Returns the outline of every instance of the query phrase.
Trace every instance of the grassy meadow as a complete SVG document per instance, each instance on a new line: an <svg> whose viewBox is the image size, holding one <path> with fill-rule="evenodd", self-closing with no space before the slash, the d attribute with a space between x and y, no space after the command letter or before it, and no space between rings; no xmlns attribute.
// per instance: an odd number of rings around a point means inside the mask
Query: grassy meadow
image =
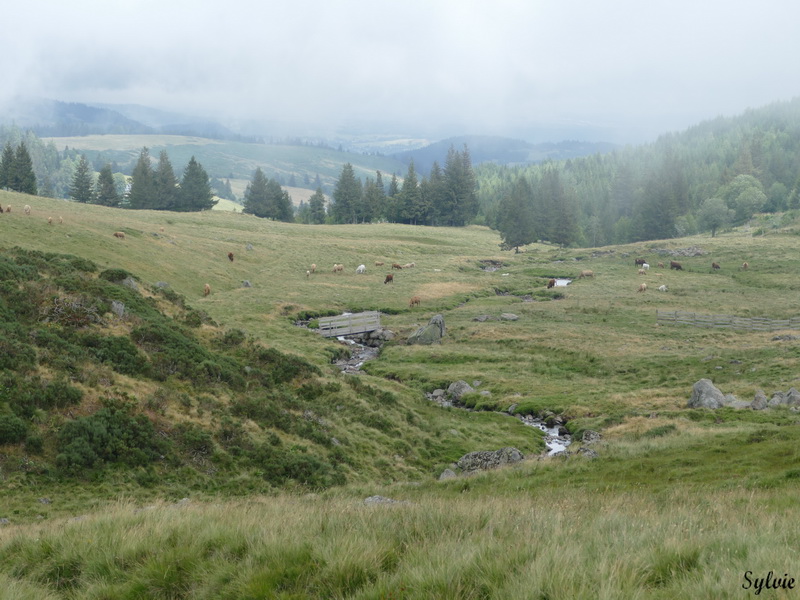
<svg viewBox="0 0 800 600"><path fill-rule="evenodd" d="M656 310L785 318L797 314L800 235L792 219L765 234L756 229L595 249L567 249L533 244L520 253L500 252L498 235L482 226L457 229L395 225L309 226L279 223L222 211L191 214L119 210L0 192L0 203L13 211L0 216L0 252L15 248L75 255L137 275L143 287L163 282L225 329L237 329L279 351L318 366L323 384L342 391L318 398L316 408L351 453L345 484L324 489L252 487L234 480L213 492L176 473L144 487L120 475L65 483L29 476L21 466L31 457L0 445L0 511L11 522L0 526L0 598L738 598L754 594L756 577L800 577L795 554L799 545L800 415L788 409L703 411L686 408L693 384L703 377L742 400L798 386L800 352L794 331L757 332L656 325ZM323 315L380 309L384 325L398 334L358 376L343 376L331 362L344 347L294 323ZM563 414L579 448L583 430L599 430L598 457L542 457L541 435L501 412L514 405L521 414ZM529 458L511 468L438 482L440 472L465 452L516 446ZM476 411L438 408L423 395L459 379L480 384L464 401ZM434 314L443 314L448 332L440 346L409 346L402 342ZM210 398L186 408L170 396L159 418L202 421L216 418ZM144 405L153 392L134 379L116 376L114 385ZM386 421L378 430L348 417L356 411L379 410ZM417 264L394 273L395 283L383 284L391 262ZM764 589L760 596L791 598L797 590ZM697 247L702 255L676 258L664 252ZM570 286L545 289L550 277L574 278ZM376 494L398 501L368 505L363 500ZM646 275L638 275L637 256L652 265ZM682 272L668 269L672 258L683 263ZM420 307L408 308L412 295L421 297ZM344 273L332 273L333 263L344 263ZM574 279L588 268L595 278ZM499 320L502 313L515 313L517 320Z"/></svg>

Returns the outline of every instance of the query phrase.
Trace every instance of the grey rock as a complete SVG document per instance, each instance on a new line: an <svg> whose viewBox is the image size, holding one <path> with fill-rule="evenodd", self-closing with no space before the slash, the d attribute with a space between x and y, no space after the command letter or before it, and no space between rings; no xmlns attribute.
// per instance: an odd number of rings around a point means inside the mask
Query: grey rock
<svg viewBox="0 0 800 600"><path fill-rule="evenodd" d="M125 313L125 303L115 300L113 300L111 304L111 310L117 317L122 318Z"/></svg>
<svg viewBox="0 0 800 600"><path fill-rule="evenodd" d="M251 282L248 280L243 280L242 283L242 287L247 288L251 288L252 286Z"/></svg>
<svg viewBox="0 0 800 600"><path fill-rule="evenodd" d="M370 505L383 504L394 504L399 503L399 501L386 497L378 495L368 497L364 500L364 504Z"/></svg>
<svg viewBox="0 0 800 600"><path fill-rule="evenodd" d="M725 398L721 391L712 384L711 380L704 378L695 383L693 387L692 394L687 405L690 408L702 408L717 409L721 407L725 404Z"/></svg>
<svg viewBox="0 0 800 600"><path fill-rule="evenodd" d="M755 395L754 399L751 404L751 408L754 410L763 410L767 408L768 404L768 400L763 390L758 390Z"/></svg>
<svg viewBox="0 0 800 600"><path fill-rule="evenodd" d="M600 440L602 436L599 432L592 430L585 430L583 434L582 439L583 443L590 444L594 443Z"/></svg>
<svg viewBox="0 0 800 600"><path fill-rule="evenodd" d="M475 391L469 384L462 380L461 380L451 383L447 390L447 394L452 400L456 401L460 400L463 395L470 393Z"/></svg>
<svg viewBox="0 0 800 600"><path fill-rule="evenodd" d="M138 291L138 285L136 281L131 277L125 277L127 278L123 279L121 283L126 286L135 291Z"/></svg>
<svg viewBox="0 0 800 600"><path fill-rule="evenodd" d="M155 286L159 288L169 288L170 286L171 285L167 282L161 281L157 282L156 282Z"/></svg>
<svg viewBox="0 0 800 600"><path fill-rule="evenodd" d="M407 344L415 344L430 345L434 343L440 343L445 333L445 329L444 318L440 313L432 317L428 324L420 328L408 338Z"/></svg>
<svg viewBox="0 0 800 600"><path fill-rule="evenodd" d="M440 481L441 481L458 477L457 476L457 475L452 469L446 468L440 475L438 479Z"/></svg>
<svg viewBox="0 0 800 600"><path fill-rule="evenodd" d="M519 319L518 315L511 313L503 313L499 316L501 320L511 321L515 321Z"/></svg>
<svg viewBox="0 0 800 600"><path fill-rule="evenodd" d="M581 447L576 452L576 454L592 459L598 458L599 454L594 450L589 448Z"/></svg>
<svg viewBox="0 0 800 600"><path fill-rule="evenodd" d="M505 465L517 463L524 459L523 455L518 449L511 447L507 447L494 451L478 451L469 453L461 457L457 464L458 468L467 473L483 470L487 470L497 468Z"/></svg>

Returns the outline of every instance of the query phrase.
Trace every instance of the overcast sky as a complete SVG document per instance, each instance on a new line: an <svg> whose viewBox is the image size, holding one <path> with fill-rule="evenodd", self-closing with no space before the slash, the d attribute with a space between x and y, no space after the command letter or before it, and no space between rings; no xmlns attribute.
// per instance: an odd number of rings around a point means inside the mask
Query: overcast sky
<svg viewBox="0 0 800 600"><path fill-rule="evenodd" d="M4 26L0 42L1 95L36 95L63 101L129 103L191 112L221 120L252 119L289 123L316 122L330 126L367 121L371 126L414 135L499 134L541 142L578 130L584 139L637 143L654 139L663 132L682 130L701 121L800 97L800 2L793 0L330 0L30 0L7 3L2 12Z"/></svg>

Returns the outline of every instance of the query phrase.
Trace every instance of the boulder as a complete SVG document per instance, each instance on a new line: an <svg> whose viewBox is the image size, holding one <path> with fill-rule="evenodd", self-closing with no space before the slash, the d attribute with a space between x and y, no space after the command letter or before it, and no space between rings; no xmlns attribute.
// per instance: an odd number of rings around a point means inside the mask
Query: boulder
<svg viewBox="0 0 800 600"><path fill-rule="evenodd" d="M506 447L495 451L478 451L469 453L461 457L457 463L458 468L467 473L483 470L489 470L502 466L519 462L524 458L523 454L517 449L513 447Z"/></svg>
<svg viewBox="0 0 800 600"><path fill-rule="evenodd" d="M511 321L515 321L519 319L518 315L511 313L503 313L500 315L500 319L503 320Z"/></svg>
<svg viewBox="0 0 800 600"><path fill-rule="evenodd" d="M475 391L474 388L464 381L460 380L455 382L451 383L447 390L447 394L450 399L454 401L459 401L463 395L470 393Z"/></svg>
<svg viewBox="0 0 800 600"><path fill-rule="evenodd" d="M592 430L584 430L582 438L583 443L588 444L593 444L601 439L601 435L599 432Z"/></svg>
<svg viewBox="0 0 800 600"><path fill-rule="evenodd" d="M695 383L692 390L692 394L687 405L690 408L702 408L717 409L725 405L725 397L719 389L714 386L711 380L704 378Z"/></svg>
<svg viewBox="0 0 800 600"><path fill-rule="evenodd" d="M445 329L444 318L440 313L432 317L428 324L420 328L408 338L407 344L418 344L429 345L435 343L440 343L445 333Z"/></svg>
<svg viewBox="0 0 800 600"><path fill-rule="evenodd" d="M447 467L440 475L438 479L440 481L441 481L458 477L457 476L457 475L452 469L448 468Z"/></svg>
<svg viewBox="0 0 800 600"><path fill-rule="evenodd" d="M754 399L751 404L751 408L754 410L763 410L767 408L768 404L768 400L763 390L758 390L755 395Z"/></svg>

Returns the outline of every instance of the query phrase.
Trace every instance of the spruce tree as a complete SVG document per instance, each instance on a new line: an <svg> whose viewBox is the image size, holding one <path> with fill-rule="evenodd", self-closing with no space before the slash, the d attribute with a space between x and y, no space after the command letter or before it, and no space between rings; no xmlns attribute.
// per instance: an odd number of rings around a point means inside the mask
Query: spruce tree
<svg viewBox="0 0 800 600"><path fill-rule="evenodd" d="M159 161L156 169L154 173L154 190L152 208L160 210L181 210L179 198L178 182L166 151L162 150L159 155Z"/></svg>
<svg viewBox="0 0 800 600"><path fill-rule="evenodd" d="M4 148L0 162L0 189L11 189L12 182L15 176L13 176L15 159L14 150L10 142L7 142Z"/></svg>
<svg viewBox="0 0 800 600"><path fill-rule="evenodd" d="M333 218L335 223L357 223L357 218L356 210L360 202L362 194L361 183L355 176L354 168L350 163L346 163L343 167L342 172L336 184L333 195L333 204L331 210Z"/></svg>
<svg viewBox="0 0 800 600"><path fill-rule="evenodd" d="M212 209L218 202L214 197L211 189L209 176L200 163L196 161L194 156L192 156L184 171L177 197L177 201L174 210L185 211L200 211Z"/></svg>
<svg viewBox="0 0 800 600"><path fill-rule="evenodd" d="M326 214L325 209L325 198L321 188L319 186L309 200L309 211L310 223L315 224L321 224L325 223L325 218Z"/></svg>
<svg viewBox="0 0 800 600"><path fill-rule="evenodd" d="M154 186L154 175L150 161L149 150L145 146L140 153L140 155L132 174L130 191L129 196L129 207L132 209L147 209L152 208L153 204Z"/></svg>
<svg viewBox="0 0 800 600"><path fill-rule="evenodd" d="M244 204L243 213L250 214L264 218L268 216L267 192L267 185L268 181L260 167L257 167L252 179L246 189L244 196Z"/></svg>
<svg viewBox="0 0 800 600"><path fill-rule="evenodd" d="M36 177L33 170L32 160L26 146L25 142L21 142L17 148L15 154L11 189L25 194L36 195L37 191Z"/></svg>
<svg viewBox="0 0 800 600"><path fill-rule="evenodd" d="M536 238L534 219L532 207L532 190L526 178L520 175L504 198L500 202L498 221L498 226L503 242L503 246L508 249L513 248L519 253L519 247L534 242Z"/></svg>
<svg viewBox="0 0 800 600"><path fill-rule="evenodd" d="M120 196L114 180L111 164L107 163L100 171L96 184L95 203L99 205L111 207L119 207L120 203Z"/></svg>
<svg viewBox="0 0 800 600"><path fill-rule="evenodd" d="M73 176L69 191L70 198L79 203L92 203L94 199L93 175L85 155L81 156Z"/></svg>

